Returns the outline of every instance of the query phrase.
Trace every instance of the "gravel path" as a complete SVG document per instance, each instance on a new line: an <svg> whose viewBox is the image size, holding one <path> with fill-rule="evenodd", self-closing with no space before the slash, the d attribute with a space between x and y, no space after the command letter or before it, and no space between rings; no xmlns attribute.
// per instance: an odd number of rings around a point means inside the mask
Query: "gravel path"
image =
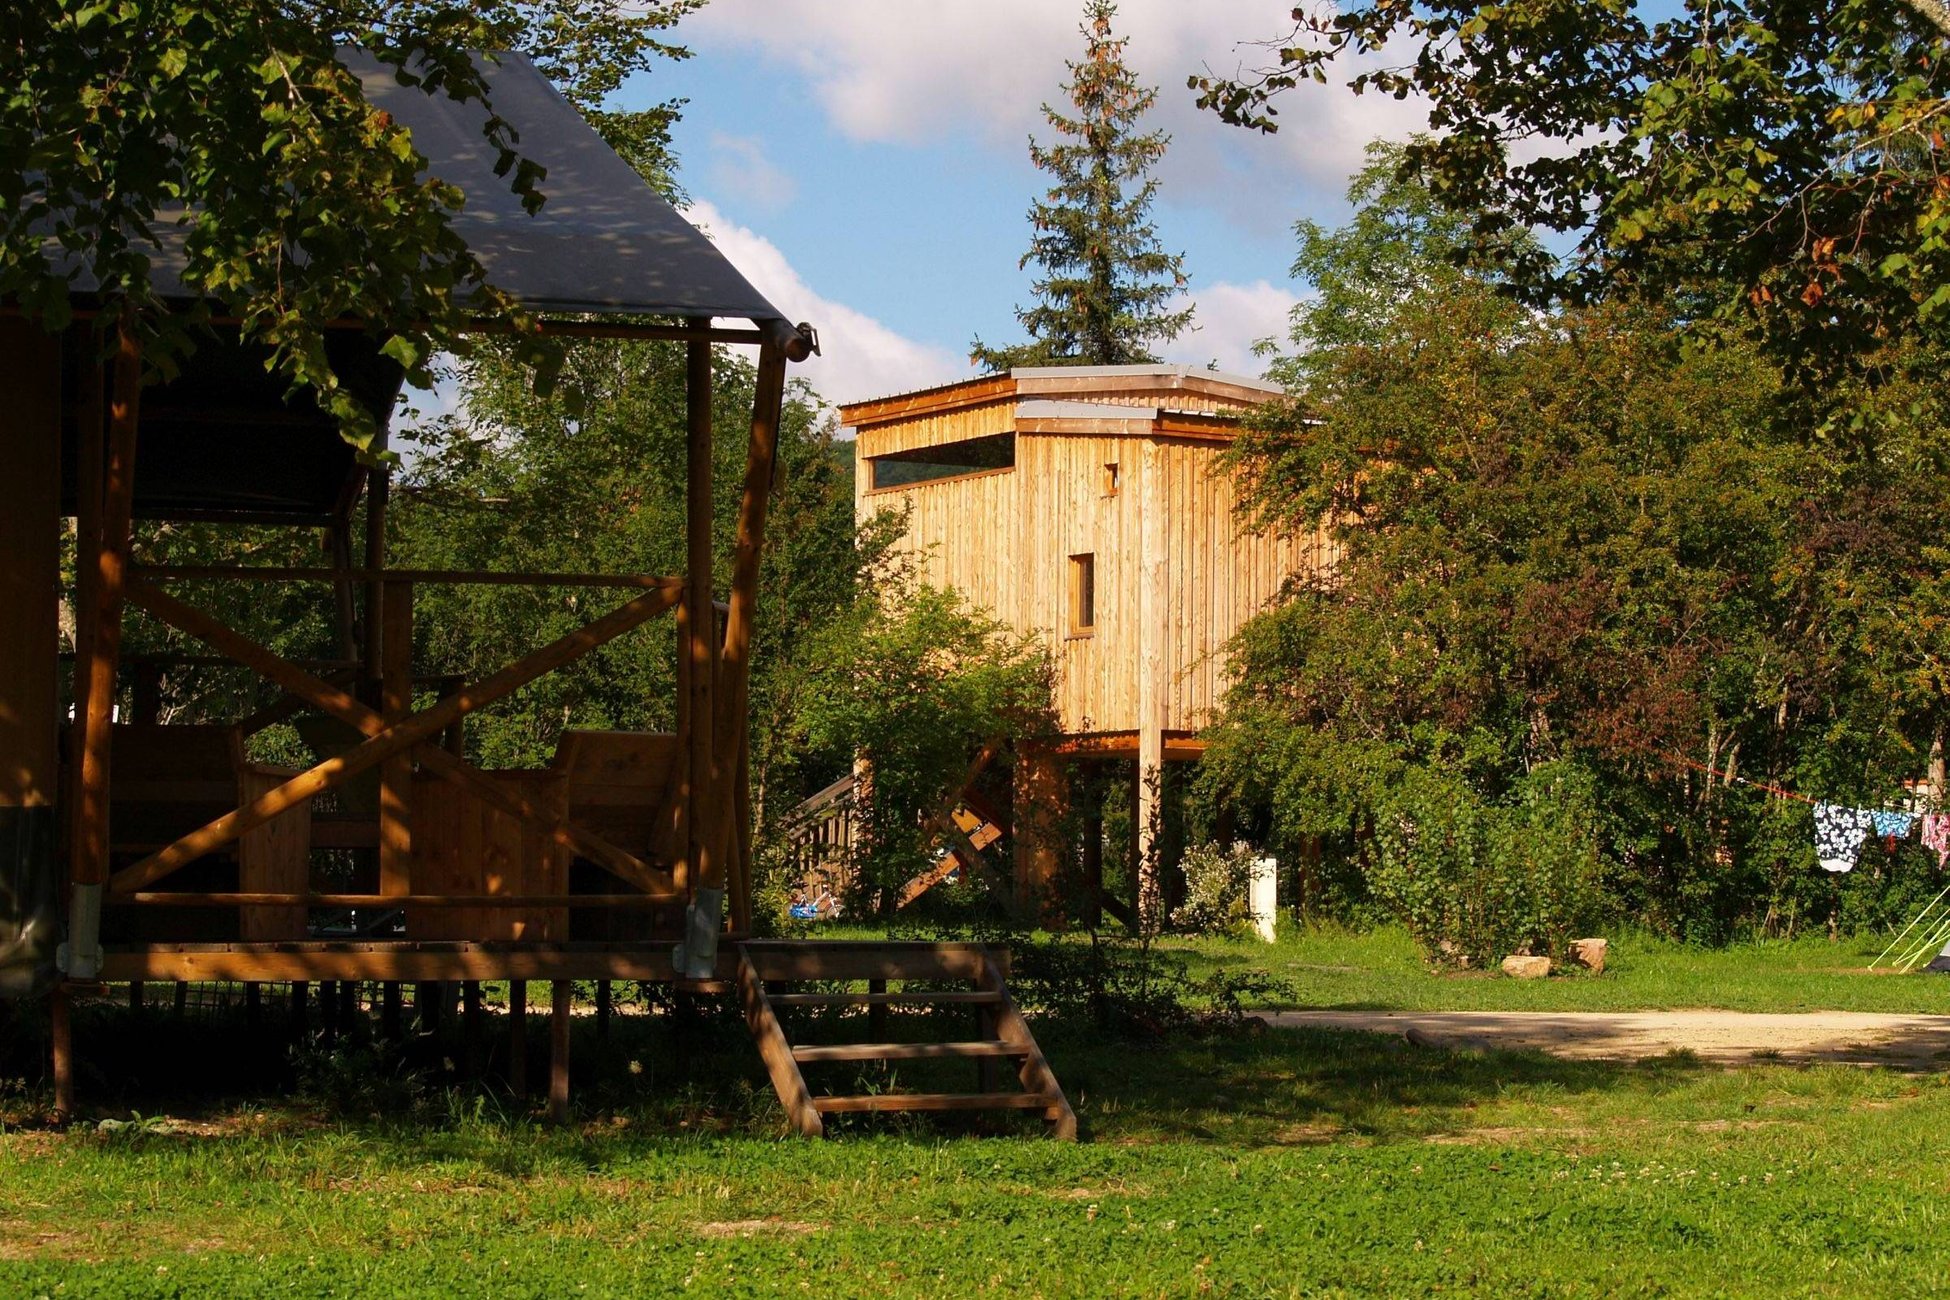
<svg viewBox="0 0 1950 1300"><path fill-rule="evenodd" d="M1639 1059L1683 1051L1717 1062L1744 1063L1755 1058L1890 1065L1919 1070L1942 1066L1950 1055L1950 1016L1836 1012L1768 1014L1703 1010L1630 1012L1376 1012L1298 1011L1262 1013L1271 1026L1345 1029L1400 1035L1418 1046L1471 1049L1537 1050L1572 1059Z"/></svg>

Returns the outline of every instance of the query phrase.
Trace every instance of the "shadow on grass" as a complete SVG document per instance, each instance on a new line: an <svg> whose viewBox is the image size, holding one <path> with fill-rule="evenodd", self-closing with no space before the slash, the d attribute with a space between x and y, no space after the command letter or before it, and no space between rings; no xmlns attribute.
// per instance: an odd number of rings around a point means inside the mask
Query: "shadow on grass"
<svg viewBox="0 0 1950 1300"><path fill-rule="evenodd" d="M1650 1095L1716 1069L1679 1055L1634 1064L1556 1059L1538 1052L1456 1051L1412 1046L1399 1038L1352 1031L1256 1028L1128 1041L1108 1040L1086 1024L1045 1018L1036 1032L1090 1139L1109 1143L1182 1141L1264 1146L1417 1139L1470 1126L1472 1111L1516 1094L1567 1098L1625 1090ZM228 1122L256 1110L273 1110L287 1123L325 1122L375 1134L413 1127L432 1152L442 1133L531 1124L547 1088L548 1022L536 1014L527 1026L528 1097L516 1097L508 1085L508 1019L491 1011L471 1046L457 1018L394 1043L378 1036L369 1017L328 1043L315 1023L304 1035L268 1008L254 1027L234 1013L177 1016L166 1006L142 1010L104 1003L80 1007L76 1019L81 1109L87 1119L163 1114ZM598 1160L599 1150L657 1137L704 1135L781 1136L784 1120L734 1005L704 1005L616 1015L600 1037L593 1015L575 1016L572 1055L578 1135L551 1145L549 1159ZM7 1119L29 1122L46 1104L45 1021L29 1005L0 1034L0 1079L14 1080ZM815 1093L889 1090L968 1091L977 1084L968 1062L916 1062L898 1069L858 1064L808 1073ZM888 1133L921 1137L1038 1132L1034 1116L857 1117L831 1126L837 1135ZM894 1018L893 1039L956 1037L918 1016ZM810 1042L820 1029L858 1040L861 1025L798 1025L794 1039ZM512 1148L510 1175L531 1155ZM567 1148L593 1142L580 1156Z"/></svg>

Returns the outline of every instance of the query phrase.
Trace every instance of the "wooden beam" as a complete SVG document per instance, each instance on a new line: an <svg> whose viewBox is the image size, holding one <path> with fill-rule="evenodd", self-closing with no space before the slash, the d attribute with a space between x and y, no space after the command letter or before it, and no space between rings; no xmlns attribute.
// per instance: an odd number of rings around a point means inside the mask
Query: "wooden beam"
<svg viewBox="0 0 1950 1300"><path fill-rule="evenodd" d="M738 962L736 977L748 1028L790 1122L801 1136L818 1137L823 1133L823 1123L780 1025L768 1001L763 981L750 961L741 955Z"/></svg>
<svg viewBox="0 0 1950 1300"><path fill-rule="evenodd" d="M30 819L51 830L59 783L58 708L61 517L61 350L58 338L25 319L0 321L0 392L6 393L6 409L0 413L0 455L5 464L0 487L0 638L0 799L0 817ZM54 835L32 837L52 854Z"/></svg>
<svg viewBox="0 0 1950 1300"><path fill-rule="evenodd" d="M526 1068L527 1046L527 984L525 980L517 978L509 980L509 1056L508 1079L511 1092L518 1098L525 1096L527 1089Z"/></svg>
<svg viewBox="0 0 1950 1300"><path fill-rule="evenodd" d="M375 894L245 891L143 891L107 894L104 901L110 905L181 907L302 906L318 908L546 908L579 907L628 909L663 907L682 902L684 897L672 889L658 893L606 894Z"/></svg>
<svg viewBox="0 0 1950 1300"><path fill-rule="evenodd" d="M718 656L713 572L715 519L713 481L712 370L711 344L695 339L687 350L687 590L684 611L687 701L686 878L691 885L723 886L724 868L713 851L711 834L715 826L712 813L717 784L714 763L714 689Z"/></svg>
<svg viewBox="0 0 1950 1300"><path fill-rule="evenodd" d="M540 677L557 670L668 609L675 601L674 593L661 588L638 597L609 614L531 654L476 685L465 687L424 711L289 780L248 805L216 819L114 876L115 887L125 892L141 889L271 820L298 803L313 798L439 734L453 722L508 695Z"/></svg>
<svg viewBox="0 0 1950 1300"><path fill-rule="evenodd" d="M333 568L268 566L172 565L138 566L130 576L153 583L198 580L252 581L276 583L322 583L399 581L423 585L480 585L644 590L683 585L683 578L649 575L617 575L574 573L502 572L467 570L423 570L374 568L369 561L365 568Z"/></svg>
<svg viewBox="0 0 1950 1300"><path fill-rule="evenodd" d="M129 578L129 535L135 497L135 443L142 396L142 347L126 319L115 344L115 387L109 403L109 443L101 477L101 538L94 567L94 643L88 647L88 712L82 721L78 834L70 855L72 881L78 885L100 885L109 870L109 752L115 716L115 672L121 649L121 617L125 584ZM85 928L79 912L70 921L70 931Z"/></svg>
<svg viewBox="0 0 1950 1300"><path fill-rule="evenodd" d="M381 715L346 692L310 674L196 608L152 587L136 582L129 587L129 599L169 625L197 638L284 689L289 696L351 725L370 738L382 734L388 725ZM508 785L493 780L463 760L438 748L420 747L413 752L421 765L441 778L461 786L505 814L546 829L552 840L599 864L625 882L654 893L669 888L664 874L599 835L556 820Z"/></svg>
<svg viewBox="0 0 1950 1300"><path fill-rule="evenodd" d="M669 942L645 942L627 947L598 944L529 948L490 944L332 943L261 945L148 945L140 948L110 949L104 953L103 977L110 981L281 982L328 979L397 982L464 980L615 979L660 982L672 981ZM716 979L727 982L735 973L736 956L728 944L722 949Z"/></svg>
<svg viewBox="0 0 1950 1300"><path fill-rule="evenodd" d="M413 757L404 748L379 763L379 893L404 896L412 892L412 805ZM380 651L379 668L381 710L386 726L396 726L412 716L413 587L408 582L388 581L379 584Z"/></svg>
<svg viewBox="0 0 1950 1300"><path fill-rule="evenodd" d="M567 980L557 979L552 982L549 1114L551 1122L560 1125L566 1124L570 1116L570 1061L573 983Z"/></svg>
<svg viewBox="0 0 1950 1300"><path fill-rule="evenodd" d="M734 569L720 663L719 692L713 703L716 721L713 757L735 755L747 732L751 657L765 529L775 469L787 360L784 351L769 344L760 352L753 417L736 532ZM711 843L716 857L702 883L718 889L725 886L725 861L734 838L735 801L721 798L714 801Z"/></svg>

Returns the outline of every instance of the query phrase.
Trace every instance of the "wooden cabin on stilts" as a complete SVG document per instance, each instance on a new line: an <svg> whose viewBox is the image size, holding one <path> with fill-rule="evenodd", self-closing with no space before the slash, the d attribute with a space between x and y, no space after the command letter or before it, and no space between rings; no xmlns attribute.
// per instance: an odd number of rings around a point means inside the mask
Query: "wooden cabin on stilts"
<svg viewBox="0 0 1950 1300"><path fill-rule="evenodd" d="M348 51L369 100L409 128L432 173L468 195L453 223L498 287L563 335L681 341L688 353L688 567L684 575L419 571L394 566L386 555L387 471L361 465L328 414L266 376L261 357L218 329L167 381L146 384L138 334L81 322L57 336L16 312L0 313L0 369L9 401L0 412L0 599L0 922L0 997L48 994L57 1114L77 1113L71 1000L118 985L242 983L255 1011L264 985L287 984L301 1012L315 989L327 1024L365 987L384 1023L398 1025L405 984L443 1005L457 984L469 1018L480 1016L479 982L510 980L518 1078L529 980L551 982L550 1113L567 1117L572 981L641 980L738 997L796 1128L816 1134L827 1111L1007 1105L1041 1112L1063 1133L1075 1122L1005 992L1002 954L967 946L754 943L747 766L749 683L760 569L787 367L817 349L811 329L792 325L612 151L524 58L505 55L484 70L492 105L546 170L547 205L531 215L493 172L480 107L402 84L377 63ZM882 1058L911 1045L793 1048L774 1009L790 980L968 979L989 1033L964 1054L1018 1061L1022 1092L873 1099L813 1096L799 1067L814 1060ZM542 770L484 770L465 757L468 717L667 614L675 619L678 693L674 734L568 731ZM476 681L429 678L413 660L415 594L448 583L610 592L609 612ZM275 687L272 705L224 724L172 725L158 706L154 664L123 660L123 621L138 609ZM131 547L138 522L175 519L318 530L330 561L311 568L145 565ZM726 596L712 570L712 377L715 348L756 348L756 391ZM210 583L311 590L337 626L337 657L302 661L276 653L197 605L184 589ZM334 369L382 422L393 409L402 374L361 321L332 332ZM310 767L279 769L247 760L252 733L295 718L343 738ZM71 714L63 707L58 594L64 518L77 538ZM353 860L353 885L320 888L319 853ZM322 925L347 916L387 918L379 929L349 938Z"/></svg>
<svg viewBox="0 0 1950 1300"><path fill-rule="evenodd" d="M1221 462L1248 411L1282 392L1267 381L1179 365L1029 367L845 406L840 419L856 431L856 503L861 522L885 510L905 516L898 546L925 582L951 588L1048 649L1057 670L1055 734L1019 746L1015 759L1012 905L1022 918L1061 921L1058 892L1068 892L1154 931L1163 910L1160 863L1166 765L1194 761L1228 678L1225 646L1247 619L1267 605L1291 578L1332 566L1330 538L1285 536L1258 529L1240 515L1237 489ZM1087 798L1070 829L1073 778L1086 765L1129 781L1131 896L1104 893L1102 806ZM1081 872L1083 889L1057 890L1066 862Z"/></svg>

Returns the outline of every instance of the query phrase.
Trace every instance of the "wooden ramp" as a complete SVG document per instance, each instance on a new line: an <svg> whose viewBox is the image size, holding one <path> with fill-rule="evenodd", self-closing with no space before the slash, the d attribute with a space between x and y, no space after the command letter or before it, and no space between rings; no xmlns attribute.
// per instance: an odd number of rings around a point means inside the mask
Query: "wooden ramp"
<svg viewBox="0 0 1950 1300"><path fill-rule="evenodd" d="M820 1136L826 1113L1028 1110L1040 1113L1057 1139L1075 1140L1076 1116L1006 986L1004 953L979 944L859 941L751 941L738 945L738 983L747 1022L786 1112L801 1135ZM891 1092L850 1095L815 1095L807 1084L802 1066L865 1061L932 1061L961 1059L977 1064L978 1090L970 1092ZM966 1005L978 1036L960 1041L872 1041L836 1044L792 1044L777 1013L786 1008L828 1008L840 1013L839 1023L864 1028L870 1039L886 1039L889 1019L920 1020L909 1011ZM992 1087L999 1061L1014 1061L1019 1090ZM782 987L812 983L830 986L817 992Z"/></svg>

